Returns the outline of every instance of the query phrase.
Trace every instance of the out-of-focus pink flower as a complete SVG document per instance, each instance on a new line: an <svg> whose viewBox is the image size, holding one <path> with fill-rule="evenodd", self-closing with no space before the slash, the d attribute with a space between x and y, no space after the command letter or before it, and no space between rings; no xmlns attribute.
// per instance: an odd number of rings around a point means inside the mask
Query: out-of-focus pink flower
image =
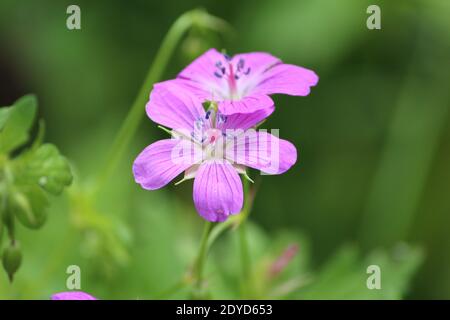
<svg viewBox="0 0 450 320"><path fill-rule="evenodd" d="M290 244L285 250L278 258L270 267L269 272L270 277L274 277L283 271L289 263L295 256L297 253L299 248L297 244Z"/></svg>
<svg viewBox="0 0 450 320"><path fill-rule="evenodd" d="M251 113L257 110L273 107L274 103L268 95L277 94L284 94L298 96L307 96L310 92L310 87L315 86L319 78L313 71L299 66L284 63L279 59L267 53L257 52L238 54L232 57L221 53L214 49L209 49L183 70L174 81L184 86L197 95L202 101L209 100L218 101L219 111L225 115L237 113Z"/></svg>

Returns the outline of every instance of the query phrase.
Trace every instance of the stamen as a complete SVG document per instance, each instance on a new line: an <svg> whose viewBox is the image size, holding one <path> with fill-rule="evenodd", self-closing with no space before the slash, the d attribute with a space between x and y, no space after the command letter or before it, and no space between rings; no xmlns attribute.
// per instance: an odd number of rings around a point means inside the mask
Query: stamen
<svg viewBox="0 0 450 320"><path fill-rule="evenodd" d="M233 137L234 136L229 133L224 132L226 131L222 131L222 136L227 139L232 139Z"/></svg>
<svg viewBox="0 0 450 320"><path fill-rule="evenodd" d="M198 129L202 129L202 128L204 125L204 120L201 118L200 118L196 120L195 123L195 127Z"/></svg>
<svg viewBox="0 0 450 320"><path fill-rule="evenodd" d="M243 61L245 60L241 58L238 63L237 66L238 70L240 70L244 68L245 61Z"/></svg>
<svg viewBox="0 0 450 320"><path fill-rule="evenodd" d="M223 114L219 113L218 116L218 124L225 123L226 123L227 120L227 116Z"/></svg>
<svg viewBox="0 0 450 320"><path fill-rule="evenodd" d="M245 59L241 58L239 60L237 63L231 63L231 57L223 52L223 55L226 60L224 61L216 61L215 66L216 70L213 72L214 76L220 79L224 78L224 75L228 83L229 91L229 98L234 99L238 98L238 90L237 81L243 77L249 75L251 71L251 67L246 67Z"/></svg>
<svg viewBox="0 0 450 320"><path fill-rule="evenodd" d="M191 131L191 137L195 142L202 143L206 140L207 137L206 137L204 133L201 137L198 136L198 132L193 131L192 133Z"/></svg>

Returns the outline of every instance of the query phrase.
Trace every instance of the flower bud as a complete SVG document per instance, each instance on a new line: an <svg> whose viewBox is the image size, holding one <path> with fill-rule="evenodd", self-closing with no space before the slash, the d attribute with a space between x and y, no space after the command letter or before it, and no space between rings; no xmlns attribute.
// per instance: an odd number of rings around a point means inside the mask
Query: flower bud
<svg viewBox="0 0 450 320"><path fill-rule="evenodd" d="M18 241L14 241L7 247L4 250L2 258L3 267L7 273L10 281L11 282L13 281L13 277L19 268L21 264L22 259L22 255Z"/></svg>

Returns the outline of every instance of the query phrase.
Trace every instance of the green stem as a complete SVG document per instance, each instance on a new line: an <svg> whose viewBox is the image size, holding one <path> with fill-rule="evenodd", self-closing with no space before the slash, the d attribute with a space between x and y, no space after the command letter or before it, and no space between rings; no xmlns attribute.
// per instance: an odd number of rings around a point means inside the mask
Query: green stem
<svg viewBox="0 0 450 320"><path fill-rule="evenodd" d="M108 157L108 163L101 172L95 186L94 191L99 190L106 182L115 171L126 148L129 144L137 129L145 113L143 107L148 99L148 95L154 83L160 80L175 49L185 33L192 27L195 26L219 30L224 30L228 28L225 22L218 18L212 16L200 9L196 9L185 13L178 18L169 30L163 41L140 89L120 130L116 137Z"/></svg>
<svg viewBox="0 0 450 320"><path fill-rule="evenodd" d="M240 225L238 230L239 244L241 263L241 286L242 296L246 296L248 291L245 284L248 283L249 278L250 274L250 261L248 244L246 228L246 224L244 220Z"/></svg>
<svg viewBox="0 0 450 320"><path fill-rule="evenodd" d="M212 229L213 224L207 221L205 224L204 230L201 241L199 252L195 263L193 272L194 274L194 297L199 298L203 296L203 276L204 266L206 261L206 257L208 252L208 239Z"/></svg>
<svg viewBox="0 0 450 320"><path fill-rule="evenodd" d="M242 210L239 214L232 216L225 221L219 224L214 228L210 234L207 244L207 250L211 247L215 241L223 232L229 228L241 226L246 220L251 210L253 204L254 198L254 192L251 192L249 184L247 180L244 180L244 197L245 201L244 206Z"/></svg>
<svg viewBox="0 0 450 320"><path fill-rule="evenodd" d="M251 192L248 183L244 181L245 202L243 210L239 214L231 216L224 222L213 225L209 222L206 222L198 255L193 268L191 281L190 279L183 279L175 284L171 289L164 291L164 296L167 296L177 292L193 281L194 285L194 291L193 298L203 298L204 294L202 286L203 282L203 274L204 266L208 252L218 237L229 228L241 226L248 216L253 204L255 191ZM250 259L248 258L244 264L246 269L249 270L247 274L250 274ZM248 255L247 241L245 240L245 249ZM246 234L244 234L244 239L246 239ZM166 295L167 291L169 294Z"/></svg>
<svg viewBox="0 0 450 320"><path fill-rule="evenodd" d="M217 224L210 234L207 243L207 251L211 248L215 241L224 231L233 226L236 225L236 219L233 218L235 217L230 217L229 219L224 222Z"/></svg>
<svg viewBox="0 0 450 320"><path fill-rule="evenodd" d="M247 284L251 283L250 280L250 274L251 266L248 243L246 228L246 221L250 211L251 200L249 181L244 178L244 193L246 200L242 214L242 219L239 225L239 231L238 235L239 237L239 244L241 263L241 290L243 298L248 295L249 290L247 290Z"/></svg>

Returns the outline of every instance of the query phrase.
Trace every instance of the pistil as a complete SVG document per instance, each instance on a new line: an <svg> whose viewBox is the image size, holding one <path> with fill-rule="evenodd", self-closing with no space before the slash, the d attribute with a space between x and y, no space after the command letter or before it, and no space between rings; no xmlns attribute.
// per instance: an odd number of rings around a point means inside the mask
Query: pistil
<svg viewBox="0 0 450 320"><path fill-rule="evenodd" d="M237 88L236 77L234 73L233 66L230 62L229 66L229 70L228 79L230 94L231 99L234 100L238 98L237 93Z"/></svg>

